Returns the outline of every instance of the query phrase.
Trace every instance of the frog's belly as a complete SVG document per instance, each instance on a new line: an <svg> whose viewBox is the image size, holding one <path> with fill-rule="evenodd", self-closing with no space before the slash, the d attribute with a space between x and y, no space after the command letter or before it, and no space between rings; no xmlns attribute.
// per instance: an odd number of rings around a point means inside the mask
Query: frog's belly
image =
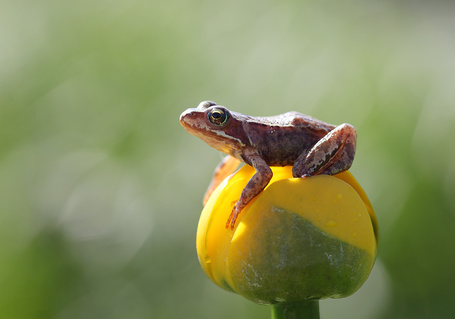
<svg viewBox="0 0 455 319"><path fill-rule="evenodd" d="M296 160L301 156L306 156L308 153L317 142L318 138L313 136L309 137L308 134L304 135L294 134L291 136L287 135L280 131L279 131L272 135L270 133L262 138L262 139L257 145L258 152L269 166L282 166L293 165Z"/></svg>
<svg viewBox="0 0 455 319"><path fill-rule="evenodd" d="M295 162L296 159L294 158L287 158L283 160L266 161L269 166L293 166Z"/></svg>
<svg viewBox="0 0 455 319"><path fill-rule="evenodd" d="M284 166L293 165L299 156L303 153L308 153L301 150L297 151L293 151L283 152L285 151L277 152L272 153L274 154L263 155L262 157L269 166Z"/></svg>

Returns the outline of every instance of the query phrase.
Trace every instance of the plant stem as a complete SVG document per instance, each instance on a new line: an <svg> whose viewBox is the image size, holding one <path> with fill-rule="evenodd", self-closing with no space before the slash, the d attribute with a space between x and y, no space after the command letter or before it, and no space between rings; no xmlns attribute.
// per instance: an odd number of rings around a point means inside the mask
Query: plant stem
<svg viewBox="0 0 455 319"><path fill-rule="evenodd" d="M272 305L272 319L320 319L319 310L319 300L306 300L304 301L288 303L280 303Z"/></svg>

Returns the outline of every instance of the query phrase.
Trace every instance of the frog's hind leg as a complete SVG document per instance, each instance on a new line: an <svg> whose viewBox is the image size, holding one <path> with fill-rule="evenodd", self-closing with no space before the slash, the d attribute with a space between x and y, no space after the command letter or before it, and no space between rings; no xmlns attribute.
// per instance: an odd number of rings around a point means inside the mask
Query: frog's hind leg
<svg viewBox="0 0 455 319"><path fill-rule="evenodd" d="M293 167L293 176L296 177L310 176L322 174L329 175L333 175L349 169L351 166L354 158L356 146L356 132L353 126L345 123L336 127L315 144L309 153L303 155L296 160Z"/></svg>
<svg viewBox="0 0 455 319"><path fill-rule="evenodd" d="M217 187L225 178L231 174L237 169L241 162L241 161L229 155L228 155L219 163L215 170L214 175L210 184L208 188L205 193L203 200L203 205L205 206L209 198L213 192Z"/></svg>

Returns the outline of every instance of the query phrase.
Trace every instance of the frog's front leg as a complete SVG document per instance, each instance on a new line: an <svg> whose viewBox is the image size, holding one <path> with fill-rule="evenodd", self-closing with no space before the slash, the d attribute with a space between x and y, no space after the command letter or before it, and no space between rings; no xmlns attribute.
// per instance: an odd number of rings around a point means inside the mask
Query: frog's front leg
<svg viewBox="0 0 455 319"><path fill-rule="evenodd" d="M267 186L271 179L273 175L272 171L265 161L259 156L255 150L250 151L246 150L244 153L244 157L246 162L251 164L256 170L256 172L251 178L243 190L238 201L234 206L230 215L226 223L226 228L234 229L235 223L238 216L241 212L255 196L257 196Z"/></svg>
<svg viewBox="0 0 455 319"><path fill-rule="evenodd" d="M356 132L353 126L345 123L336 127L315 144L309 152L301 155L295 162L293 168L293 176L296 177L311 176L320 174L333 175L343 171L348 170L351 166L354 158L356 146Z"/></svg>
<svg viewBox="0 0 455 319"><path fill-rule="evenodd" d="M237 169L241 162L241 161L229 155L228 155L218 164L215 170L214 175L210 184L204 195L203 201L203 205L205 206L209 198L213 192L217 187L225 178L231 174Z"/></svg>

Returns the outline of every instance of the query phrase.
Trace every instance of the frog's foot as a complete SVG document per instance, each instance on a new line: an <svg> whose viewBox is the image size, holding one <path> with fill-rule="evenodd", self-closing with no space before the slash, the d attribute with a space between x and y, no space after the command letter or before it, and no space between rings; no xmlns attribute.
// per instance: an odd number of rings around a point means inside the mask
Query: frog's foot
<svg viewBox="0 0 455 319"><path fill-rule="evenodd" d="M219 163L215 170L214 175L210 184L204 196L203 201L203 205L205 206L208 200L213 192L219 185L222 181L236 170L240 164L240 160L228 155Z"/></svg>
<svg viewBox="0 0 455 319"><path fill-rule="evenodd" d="M322 174L329 175L333 175L349 169L351 166L354 158L356 145L356 132L353 126L347 123L340 125L331 131L318 142L310 151L307 155L303 155L294 163L293 170L293 176L295 177L312 176Z"/></svg>
<svg viewBox="0 0 455 319"><path fill-rule="evenodd" d="M226 228L230 228L232 230L234 229L237 218L239 215L241 211L241 209L238 209L238 204L237 202L234 206L228 219L225 226Z"/></svg>

